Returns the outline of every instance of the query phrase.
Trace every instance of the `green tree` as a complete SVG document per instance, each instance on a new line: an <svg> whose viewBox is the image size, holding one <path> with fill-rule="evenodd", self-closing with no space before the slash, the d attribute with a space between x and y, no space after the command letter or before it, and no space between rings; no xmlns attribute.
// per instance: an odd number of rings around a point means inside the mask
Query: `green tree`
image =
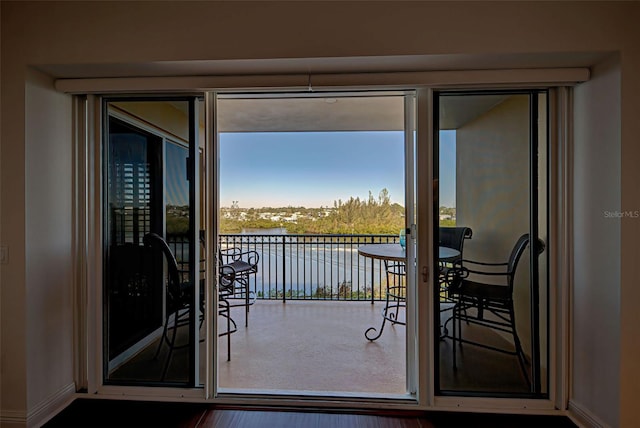
<svg viewBox="0 0 640 428"><path fill-rule="evenodd" d="M244 228L266 229L270 228L285 227L289 233L302 234L396 234L404 225L404 208L398 204L392 204L389 192L385 187L378 194L377 199L370 190L367 200L362 200L358 197L351 197L345 201L339 199L334 201L333 208L328 216L325 215L326 208L312 208L296 207L251 209L246 211L243 221L239 219L240 208L235 200L230 209L223 209L223 214L220 223L220 229L222 233L239 233ZM305 215L295 223L285 223L259 218L260 212L274 212L284 212L288 215L299 212Z"/></svg>

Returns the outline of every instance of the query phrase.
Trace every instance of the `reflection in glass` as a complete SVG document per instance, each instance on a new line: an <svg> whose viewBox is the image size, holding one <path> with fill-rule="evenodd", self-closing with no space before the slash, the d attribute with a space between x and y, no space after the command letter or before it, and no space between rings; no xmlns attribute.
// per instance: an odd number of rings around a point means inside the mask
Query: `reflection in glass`
<svg viewBox="0 0 640 428"><path fill-rule="evenodd" d="M481 393L490 396L509 394L541 396L547 392L546 268L547 218L546 191L546 98L536 93L505 93L442 94L438 97L439 109L438 161L435 172L439 185L438 202L439 226L433 231L440 246L454 247L461 252L461 261L441 260L438 296L440 311L435 317L438 328L438 363L436 391L456 394ZM508 266L517 267L514 276L496 274L508 270ZM501 267L472 263L468 260L486 263L505 263ZM536 301L540 304L539 312L531 313ZM537 177L538 186L531 187L532 177ZM491 270L490 277L475 272ZM532 233L542 241L528 240ZM538 123L538 129L532 132L531 123ZM531 251L533 242L536 250Z"/></svg>
<svg viewBox="0 0 640 428"><path fill-rule="evenodd" d="M104 383L117 384L162 384L187 385L192 382L190 349L189 317L180 317L190 311L190 299L183 300L178 311L176 290L194 289L189 273L190 199L186 170L189 151L189 101L106 101L104 165L105 270L104 285ZM174 329L177 314L179 319L186 320L183 327ZM158 241L149 240L149 236L158 236Z"/></svg>

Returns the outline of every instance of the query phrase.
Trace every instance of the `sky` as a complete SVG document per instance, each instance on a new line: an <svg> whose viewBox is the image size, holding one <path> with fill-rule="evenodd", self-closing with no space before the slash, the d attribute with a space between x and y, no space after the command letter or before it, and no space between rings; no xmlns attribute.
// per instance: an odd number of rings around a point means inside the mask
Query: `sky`
<svg viewBox="0 0 640 428"><path fill-rule="evenodd" d="M452 207L456 206L455 200L456 180L455 182L456 172L456 137L455 130L448 130L446 131L440 131L439 137L440 141L439 161L440 185L440 206Z"/></svg>
<svg viewBox="0 0 640 428"><path fill-rule="evenodd" d="M186 159L188 156L188 150L184 147L173 144L166 144L166 196L168 204L180 206L188 205L189 195L189 184L186 178Z"/></svg>
<svg viewBox="0 0 640 428"><path fill-rule="evenodd" d="M383 188L387 188L392 203L404 204L404 144L403 131L368 132L282 132L260 133L220 133L220 199L222 207L229 207L235 200L240 208L303 206L307 208L333 206L335 201L357 197L366 200L370 191L376 199ZM441 136L441 205L454 206L455 172L455 134L443 132Z"/></svg>

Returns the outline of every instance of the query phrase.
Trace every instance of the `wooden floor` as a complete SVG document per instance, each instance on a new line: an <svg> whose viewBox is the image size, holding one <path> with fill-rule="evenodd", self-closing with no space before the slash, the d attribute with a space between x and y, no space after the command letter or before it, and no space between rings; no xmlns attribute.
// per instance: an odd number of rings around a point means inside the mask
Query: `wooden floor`
<svg viewBox="0 0 640 428"><path fill-rule="evenodd" d="M569 418L561 416L504 415L490 414L475 414L440 412L428 412L399 414L383 413L375 414L332 412L255 409L220 408L207 404L179 403L160 403L90 399L78 399L43 426L45 428L141 427L192 428L320 428L413 428L463 427L486 428L540 427L549 428L576 428Z"/></svg>

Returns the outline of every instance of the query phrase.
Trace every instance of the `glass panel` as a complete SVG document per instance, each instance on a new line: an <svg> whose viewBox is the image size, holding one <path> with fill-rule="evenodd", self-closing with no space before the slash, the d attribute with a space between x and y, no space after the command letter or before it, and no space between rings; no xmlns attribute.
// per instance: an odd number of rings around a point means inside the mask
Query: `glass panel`
<svg viewBox="0 0 640 428"><path fill-rule="evenodd" d="M190 134L189 126L190 103L184 100L114 101L106 102L104 165L105 192L104 211L105 224L104 332L104 380L110 384L193 384L193 337L188 325L195 320L190 316L193 305L194 286L189 269L189 241L192 234L190 219L192 215L187 176Z"/></svg>
<svg viewBox="0 0 640 428"><path fill-rule="evenodd" d="M533 93L449 94L438 96L439 114L436 177L439 187L439 224L435 231L440 270L438 295L439 310L435 317L438 327L438 371L436 391L455 394L480 393L492 396L519 394L539 396L547 391L546 251L532 257L529 237L535 232L545 245L547 240L546 165L546 100ZM531 311L539 290L541 307L537 314ZM541 372L542 386L536 380ZM538 122L538 103L542 114ZM540 355L545 355L544 363L540 363Z"/></svg>
<svg viewBox="0 0 640 428"><path fill-rule="evenodd" d="M408 235L406 251L399 245L400 231L406 229L407 200L405 152L404 95L345 94L260 97L221 96L218 100L220 229L219 235L221 254L235 252L242 260L257 260L257 267L246 276L245 287L220 293L220 300L240 307L230 309L238 328L232 336L220 337L218 360L218 386L222 392L260 391L345 394L351 397L372 394L406 398L406 285L414 281L403 260L412 243ZM222 254L221 263L232 264L234 260ZM360 251L366 246L373 252ZM248 292L252 299L244 300Z"/></svg>

